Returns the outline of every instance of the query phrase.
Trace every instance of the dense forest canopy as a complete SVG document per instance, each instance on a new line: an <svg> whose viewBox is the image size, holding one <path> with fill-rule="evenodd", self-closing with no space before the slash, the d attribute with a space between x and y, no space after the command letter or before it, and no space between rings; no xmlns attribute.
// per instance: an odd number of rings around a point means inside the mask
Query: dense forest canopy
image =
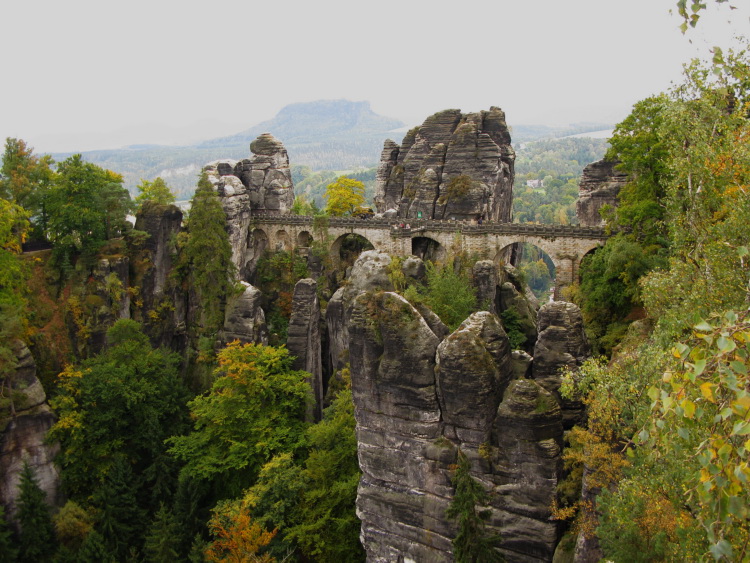
<svg viewBox="0 0 750 563"><path fill-rule="evenodd" d="M267 307L274 346L222 342L220 334L228 301L240 294L222 207L206 176L199 177L182 230L167 243L174 269L165 280L161 300L148 303L139 291L154 265L146 251L149 235L132 227L128 214L170 209L175 197L166 180L142 181L135 203L119 174L74 154L58 162L37 154L20 139L6 139L0 177L0 412L4 426L25 405L17 377L19 341L34 349L40 378L56 417L49 438L61 445L57 461L66 502L50 511L33 470L27 464L20 475L18 508L12 519L0 509L0 559L7 561L214 561L237 560L364 561L355 504L360 477L349 367L336 374L321 421L306 418L312 393L307 373L295 368L285 343L295 282L311 274L307 262L291 252L266 253L259 262L257 281L274 299ZM569 533L598 542L601 558L616 561L741 561L750 558L750 381L750 234L750 53L714 51L712 61L687 64L683 81L668 92L639 101L608 141L574 138L530 141L517 151L514 215L518 222L573 223L576 188L583 166L603 156L620 162L629 179L615 207L604 211L613 236L581 265L581 281L564 296L579 305L598 356L564 375L561 396L586 405L586 417L566 435L565 474L554 513ZM481 304L471 284L472 256L455 254L445 263L427 262L424 285L407 279L395 258L387 280L416 307L428 307L452 330ZM325 228L326 212L349 214L371 198L374 169L328 172L299 167L293 170L300 211L316 213L316 227ZM452 481L457 493L446 517L455 520L460 531L454 542L458 558L494 557L497 538L482 537L482 491L468 473L467 460L459 455ZM544 256L525 248L528 259L518 276L540 291L551 277ZM318 289L323 304L343 281L343 272L325 272L326 254L312 245L311 257L323 264ZM186 307L195 302L193 324L178 334L166 327L175 302ZM686 27L698 25L704 3L677 2ZM513 348L522 348L526 337L516 318L503 317ZM122 263L134 283L126 288L114 270ZM342 204L336 208L337 188L350 187ZM169 349L175 338L186 347L183 356ZM41 242L40 250L23 253L24 243ZM595 499L581 497L582 489L601 491ZM133 317L117 319L123 302Z"/></svg>

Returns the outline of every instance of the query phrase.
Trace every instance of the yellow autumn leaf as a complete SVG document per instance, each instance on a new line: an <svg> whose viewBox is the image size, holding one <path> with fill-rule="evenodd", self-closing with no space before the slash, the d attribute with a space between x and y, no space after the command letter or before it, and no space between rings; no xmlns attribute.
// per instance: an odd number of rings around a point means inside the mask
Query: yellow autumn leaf
<svg viewBox="0 0 750 563"><path fill-rule="evenodd" d="M715 385L709 382L706 382L702 384L701 383L700 388L701 392L706 399L714 404L715 401L712 390Z"/></svg>

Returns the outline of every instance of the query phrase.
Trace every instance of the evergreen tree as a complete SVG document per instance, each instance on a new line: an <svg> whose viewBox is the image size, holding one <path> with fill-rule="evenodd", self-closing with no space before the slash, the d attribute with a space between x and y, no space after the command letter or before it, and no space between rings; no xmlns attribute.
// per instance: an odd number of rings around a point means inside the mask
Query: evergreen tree
<svg viewBox="0 0 750 563"><path fill-rule="evenodd" d="M0 561L11 563L17 560L18 551L15 540L6 520L4 514L4 507L0 504Z"/></svg>
<svg viewBox="0 0 750 563"><path fill-rule="evenodd" d="M201 304L203 330L204 334L213 334L223 325L224 307L227 297L232 291L234 286L235 268L232 259L232 252L226 229L226 216L218 197L204 172L199 180L196 192L191 202L191 206L187 222L188 237L185 246L185 253L190 274Z"/></svg>
<svg viewBox="0 0 750 563"><path fill-rule="evenodd" d="M94 502L99 510L99 517L96 528L101 534L105 545L110 553L118 560L125 560L130 552L130 548L138 543L137 539L141 537L143 512L138 507L135 492L138 488L137 479L133 474L129 464L122 455L117 457L103 486L97 490Z"/></svg>
<svg viewBox="0 0 750 563"><path fill-rule="evenodd" d="M156 563L170 563L178 559L178 552L180 540L180 535L178 527L178 523L171 511L163 504L162 505L156 515L145 540L145 554L148 561Z"/></svg>
<svg viewBox="0 0 750 563"><path fill-rule="evenodd" d="M19 561L23 562L34 563L51 560L56 545L52 520L48 507L45 501L46 495L39 486L32 469L26 461L21 474L18 519L20 528L19 541L20 546L19 555Z"/></svg>
<svg viewBox="0 0 750 563"><path fill-rule="evenodd" d="M476 481L470 474L470 464L467 457L459 449L458 454L458 461L453 481L455 488L455 494L446 513L447 518L458 520L458 533L453 540L454 556L457 563L488 563L505 561L495 548L500 540L499 536L487 536L485 529L485 521L489 515L489 511L477 511L476 505L485 502L487 496L481 484Z"/></svg>
<svg viewBox="0 0 750 563"><path fill-rule="evenodd" d="M103 537L97 530L93 530L87 537L80 550L77 555L79 563L114 563L115 559L113 555L107 547Z"/></svg>

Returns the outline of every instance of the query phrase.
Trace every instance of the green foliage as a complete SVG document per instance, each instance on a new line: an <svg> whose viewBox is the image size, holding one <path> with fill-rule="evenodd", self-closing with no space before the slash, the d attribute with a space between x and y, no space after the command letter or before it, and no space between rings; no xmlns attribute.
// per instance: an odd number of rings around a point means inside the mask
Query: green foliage
<svg viewBox="0 0 750 563"><path fill-rule="evenodd" d="M481 484L471 476L469 459L459 449L455 473L452 479L455 490L454 496L446 512L446 517L458 521L458 533L452 541L454 558L457 563L501 562L505 560L496 549L502 539L496 535L488 535L484 524L489 515L489 510L477 510L477 504L484 504L487 500L487 494Z"/></svg>
<svg viewBox="0 0 750 563"><path fill-rule="evenodd" d="M325 192L324 197L326 201L326 212L332 216L342 216L351 215L355 209L363 205L365 201L365 188L363 183L345 176L341 176L334 182L328 185Z"/></svg>
<svg viewBox="0 0 750 563"><path fill-rule="evenodd" d="M154 518L145 540L144 552L146 556L147 561L155 563L170 563L178 559L179 542L180 538L179 528L179 524L169 509L162 503Z"/></svg>
<svg viewBox="0 0 750 563"><path fill-rule="evenodd" d="M144 511L139 506L136 496L138 489L137 478L133 473L130 462L122 455L116 455L107 474L93 496L92 502L98 510L96 525L96 529L101 535L108 552L118 561L126 560L131 553L140 542L144 527Z"/></svg>
<svg viewBox="0 0 750 563"><path fill-rule="evenodd" d="M200 300L203 325L199 331L203 334L214 334L223 324L226 298L234 291L236 269L232 261L232 252L226 229L226 216L218 197L205 173L200 177L187 220L188 237L184 245L184 258L193 283Z"/></svg>
<svg viewBox="0 0 750 563"><path fill-rule="evenodd" d="M314 201L308 201L305 195L296 195L290 211L293 215L308 216L315 216L320 212Z"/></svg>
<svg viewBox="0 0 750 563"><path fill-rule="evenodd" d="M254 482L262 466L277 453L295 450L304 443L304 412L311 393L305 372L292 370L292 359L286 349L253 344L242 345L236 342L229 345L218 354L219 366L216 371L217 378L208 394L197 397L188 404L194 423L193 431L186 435L169 438L170 453L186 463L182 471L185 476L208 480L217 480L223 490L232 495L237 495L241 490Z"/></svg>
<svg viewBox="0 0 750 563"><path fill-rule="evenodd" d="M54 180L54 173L51 168L53 161L48 155L40 157L33 154L33 149L27 146L23 140L7 137L0 172L0 198L16 204L24 208L34 220L34 226L33 235L37 238L43 238L46 231L48 218L46 206L50 187Z"/></svg>
<svg viewBox="0 0 750 563"><path fill-rule="evenodd" d="M185 427L187 393L178 374L179 357L163 349L153 350L139 324L131 320L120 320L107 332L108 347L101 355L84 361L78 368L70 366L59 376L61 390L51 403L59 418L50 431L50 438L60 442L61 450L57 460L62 470L62 481L66 491L73 499L84 502L104 484L118 459L125 458L139 478L135 489L140 507L156 510L158 499L152 499L152 495L163 494L163 483L174 479L176 469L162 463L165 452L164 438Z"/></svg>
<svg viewBox="0 0 750 563"><path fill-rule="evenodd" d="M271 253L266 251L257 263L255 282L258 288L268 299L271 304L268 311L267 320L270 342L274 345L281 345L286 343L288 326L292 311L292 304L294 288L298 281L308 277L309 273L306 259L295 252L280 251Z"/></svg>
<svg viewBox="0 0 750 563"><path fill-rule="evenodd" d="M442 265L426 262L427 287L417 290L424 302L451 330L455 330L476 308L476 295L468 274L462 271L458 271L451 265Z"/></svg>
<svg viewBox="0 0 750 563"><path fill-rule="evenodd" d="M18 555L18 549L11 530L5 518L5 511L4 506L0 505L0 560L10 563L14 563Z"/></svg>
<svg viewBox="0 0 750 563"><path fill-rule="evenodd" d="M303 462L295 463L293 456L288 452L277 455L263 467L257 482L246 493L242 502L251 507L253 516L259 524L267 528L278 528L280 533L271 545L272 553L281 558L290 551L299 550L305 559L320 561L361 561L365 557L359 539L360 523L355 513L356 492L360 474L358 465L353 402L350 388L346 387L339 392L332 403L325 411L323 420L309 428L306 432L309 450Z"/></svg>
<svg viewBox="0 0 750 563"><path fill-rule="evenodd" d="M628 174L628 182L618 194L618 205L614 215L614 224L630 231L630 237L639 242L647 249L654 245L664 246L664 207L663 203L670 174L668 157L670 140L664 128L671 100L663 94L636 103L631 114L617 126L610 140L611 147L605 156L608 160L620 162L619 168Z"/></svg>
<svg viewBox="0 0 750 563"><path fill-rule="evenodd" d="M521 317L517 311L511 307L501 312L500 316L503 327L507 333L511 348L511 349L516 350L522 349L523 344L527 341L527 337L522 330Z"/></svg>
<svg viewBox="0 0 750 563"><path fill-rule="evenodd" d="M158 177L152 181L144 180L137 186L139 193L134 200L136 209L139 209L147 200L161 205L173 204L176 200L175 196L170 187L166 184L162 178Z"/></svg>
<svg viewBox="0 0 750 563"><path fill-rule="evenodd" d="M581 275L579 304L583 313L589 335L602 351L609 352L617 342L608 337L617 330L619 322L629 315L633 308L642 305L640 279L647 273L666 262L660 254L650 254L643 251L643 247L626 235L618 234L608 240L604 246L583 260L580 271Z"/></svg>
<svg viewBox="0 0 750 563"><path fill-rule="evenodd" d="M68 550L71 555L77 553L93 529L94 521L94 515L92 510L86 510L74 501L68 500L53 518L56 537L61 546Z"/></svg>
<svg viewBox="0 0 750 563"><path fill-rule="evenodd" d="M53 258L58 268L64 272L70 270L75 256L82 255L87 262L91 261L100 247L106 240L123 232L126 227L126 216L132 209L132 203L128 192L122 186L122 176L82 160L81 155L77 154L60 163L55 181L49 191L46 207L48 215L48 238L53 244Z"/></svg>
<svg viewBox="0 0 750 563"><path fill-rule="evenodd" d="M600 517L597 532L606 558L620 560L706 560L738 561L748 559L747 507L749 503L748 469L750 398L747 379L750 354L750 328L746 308L750 275L747 225L750 218L750 124L748 120L750 68L747 52L720 54L721 65L709 67L695 63L686 68L686 81L669 94L638 108L645 111L632 134L634 141L645 141L631 156L642 181L629 194L633 210L644 202L658 202L660 219L633 222L632 237L615 237L609 261L601 260L602 271L614 264L609 284L620 296L605 296L616 307L624 296L641 298L652 323L632 324L612 363L601 369L584 368L578 383L582 389L589 385L587 429L570 431L581 447L567 450L566 459L579 455L579 462L603 468L614 466L615 454L625 461L621 474L599 484L608 489L596 502ZM644 271L638 265L660 255L651 250L662 245L667 249L658 270ZM604 291L603 287L582 286L582 293ZM596 513L591 506L589 512L596 527ZM636 212L628 217L647 217ZM652 147L653 156L643 150Z"/></svg>
<svg viewBox="0 0 750 563"><path fill-rule="evenodd" d="M678 364L663 374L662 385L653 385L647 393L653 402L653 420L641 433L638 438L649 445L653 456L679 455L685 459L689 469L684 481L687 496L685 500L705 530L713 554L736 560L743 560L747 555L746 546L750 538L745 524L750 504L750 421L749 369L750 365L750 322L746 310L738 314L730 311L721 317L695 325L692 338L675 346L672 353Z"/></svg>
<svg viewBox="0 0 750 563"><path fill-rule="evenodd" d="M18 513L17 517L20 528L19 541L19 561L25 563L36 563L50 560L55 550L56 544L50 510L45 501L46 495L40 488L37 482L32 468L25 461L21 476L19 487Z"/></svg>
<svg viewBox="0 0 750 563"><path fill-rule="evenodd" d="M450 179L446 185L445 192L441 194L437 201L438 205L444 205L452 201L460 200L466 197L472 189L474 182L470 176L466 175L460 175Z"/></svg>

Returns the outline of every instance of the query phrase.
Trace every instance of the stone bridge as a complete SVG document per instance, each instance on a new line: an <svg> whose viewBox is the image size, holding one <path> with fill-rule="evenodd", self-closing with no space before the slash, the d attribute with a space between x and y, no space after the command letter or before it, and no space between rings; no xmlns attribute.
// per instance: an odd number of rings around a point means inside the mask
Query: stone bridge
<svg viewBox="0 0 750 563"><path fill-rule="evenodd" d="M401 220L387 219L323 218L289 215L255 214L250 220L249 233L257 246L277 251L310 248L314 243L322 244L334 259L338 259L342 241L353 234L363 237L375 248L399 256L415 255L424 258L439 260L452 252L465 252L480 259L491 259L499 263L509 257L509 248L515 243L529 243L539 248L549 256L556 268L556 291L578 280L579 268L582 259L587 253L603 244L608 235L600 228L570 226L505 223L487 223L480 225L464 221L418 220L408 222L409 228L400 228Z"/></svg>

